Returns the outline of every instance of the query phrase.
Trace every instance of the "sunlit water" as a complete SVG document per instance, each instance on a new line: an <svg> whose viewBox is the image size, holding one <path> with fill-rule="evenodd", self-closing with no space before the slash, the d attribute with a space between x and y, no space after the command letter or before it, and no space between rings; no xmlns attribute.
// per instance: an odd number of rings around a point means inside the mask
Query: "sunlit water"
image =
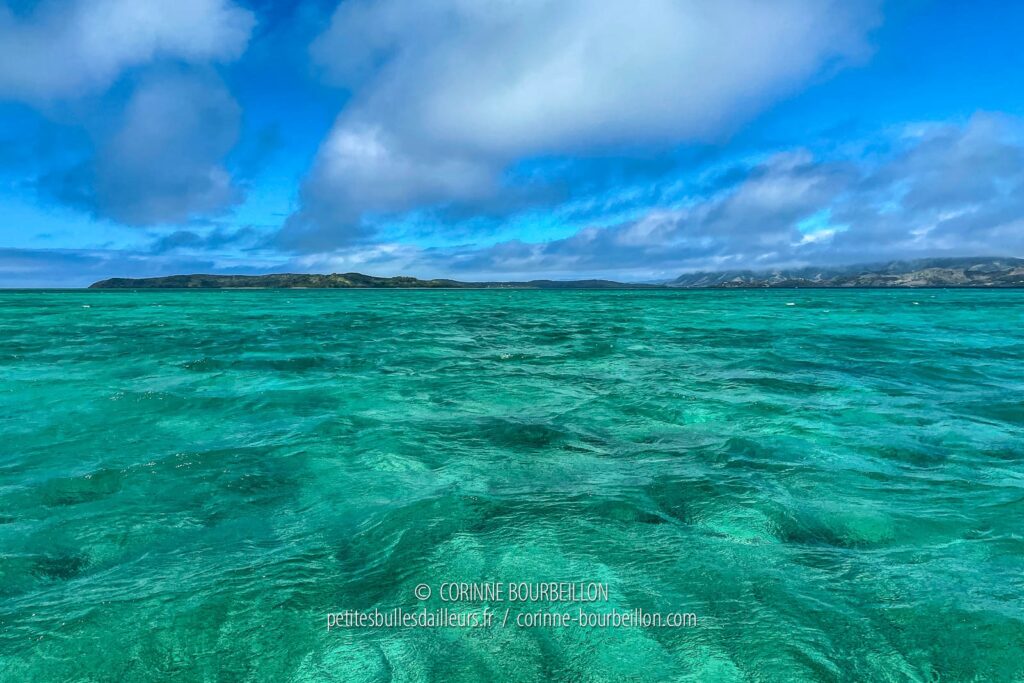
<svg viewBox="0 0 1024 683"><path fill-rule="evenodd" d="M906 291L491 291L0 292L0 679L7 681L441 681L622 680L1021 681L1024 667L1024 292ZM603 582L610 601L590 608L695 613L696 628L611 628L327 629L326 614L345 609L442 607L436 591L442 581L553 581ZM435 588L426 604L412 594L421 582Z"/></svg>

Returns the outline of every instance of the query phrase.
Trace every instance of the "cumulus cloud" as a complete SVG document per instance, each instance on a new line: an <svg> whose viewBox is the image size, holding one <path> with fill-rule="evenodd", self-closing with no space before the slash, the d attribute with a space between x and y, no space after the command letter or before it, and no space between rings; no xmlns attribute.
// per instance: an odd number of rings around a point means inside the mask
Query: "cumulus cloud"
<svg viewBox="0 0 1024 683"><path fill-rule="evenodd" d="M164 58L196 63L237 58L244 49L255 22L254 14L225 0L75 0L71 2L44 0L28 12L17 12L5 3L0 4L0 97L35 102L76 96L105 89L125 70Z"/></svg>
<svg viewBox="0 0 1024 683"><path fill-rule="evenodd" d="M431 204L459 199L468 200L489 194L495 185L491 170L485 163L470 157L419 158L407 155L394 145L395 139L381 126L335 128L321 148L313 172L302 189L305 212L290 218L285 231L285 245L309 249L326 248L370 233L362 222L364 214L370 212L390 213L412 210L424 203ZM345 230L341 234L329 229L337 226Z"/></svg>
<svg viewBox="0 0 1024 683"><path fill-rule="evenodd" d="M461 0L409 4L400 0L353 0L341 3L329 27L311 50L328 78L354 95L326 140L303 191L303 209L287 226L284 237L295 246L316 247L362 234L365 214L402 212L416 206L485 202L508 190L501 175L514 160L535 155L566 154L625 146L716 139L822 70L856 60L867 52L863 37L875 19L872 3L823 0L724 0L710 4L695 0L651 0L645 3L532 0L483 4Z"/></svg>
<svg viewBox="0 0 1024 683"><path fill-rule="evenodd" d="M14 4L0 0L0 99L26 102L41 114L40 136L74 130L86 142L48 155L33 153L33 164L41 167L34 182L44 195L89 211L95 216L130 225L150 225L217 213L238 200L240 194L223 162L239 135L240 109L209 65L234 60L243 53L256 20L253 13L227 0L53 0Z"/></svg>
<svg viewBox="0 0 1024 683"><path fill-rule="evenodd" d="M41 181L45 189L66 203L86 208L97 216L130 225L144 225L183 221L195 216L216 213L238 200L241 195L221 161L237 142L241 115L240 108L220 81L211 75L171 74L147 79L135 89L113 128L104 127L97 131L96 153L92 160L67 172L48 175Z"/></svg>

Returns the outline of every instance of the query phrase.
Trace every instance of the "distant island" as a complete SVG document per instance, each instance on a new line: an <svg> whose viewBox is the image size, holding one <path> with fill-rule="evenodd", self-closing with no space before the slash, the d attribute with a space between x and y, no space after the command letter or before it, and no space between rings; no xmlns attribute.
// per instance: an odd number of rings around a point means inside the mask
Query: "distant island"
<svg viewBox="0 0 1024 683"><path fill-rule="evenodd" d="M782 288L917 288L940 287L969 288L1024 288L1024 259L1005 257L962 257L925 259L877 264L834 267L809 267L789 270L755 271L749 270L688 273L666 283L623 283L607 280L578 280L574 281L536 280L521 282L466 282L447 279L424 280L405 276L385 278L356 273L322 274L216 275L200 274L145 278L112 278L93 283L90 289L224 289L303 288L331 289L344 288L414 288L437 289L501 288L542 289L653 289L672 288L695 289Z"/></svg>
<svg viewBox="0 0 1024 683"><path fill-rule="evenodd" d="M424 280L409 276L379 277L356 273L332 274L285 274L260 275L216 275L200 274L145 278L112 278L91 284L89 289L210 289L289 288L331 289L358 288L400 289L404 288L435 289L506 288L553 289L607 289L630 288L661 288L662 284L632 284L601 280L560 281L554 280L536 280L524 282L464 282L447 279L436 279Z"/></svg>

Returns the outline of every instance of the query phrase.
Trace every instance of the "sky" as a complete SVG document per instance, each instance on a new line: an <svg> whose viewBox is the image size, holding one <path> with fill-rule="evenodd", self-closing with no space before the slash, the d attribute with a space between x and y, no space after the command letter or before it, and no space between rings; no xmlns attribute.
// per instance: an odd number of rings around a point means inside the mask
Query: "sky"
<svg viewBox="0 0 1024 683"><path fill-rule="evenodd" d="M0 0L0 287L78 287L106 277L144 277L183 273L343 272L482 280L609 278L624 281L659 281L693 271L850 264L937 256L1024 255L1024 2L909 0L490 0L174 0Z"/></svg>

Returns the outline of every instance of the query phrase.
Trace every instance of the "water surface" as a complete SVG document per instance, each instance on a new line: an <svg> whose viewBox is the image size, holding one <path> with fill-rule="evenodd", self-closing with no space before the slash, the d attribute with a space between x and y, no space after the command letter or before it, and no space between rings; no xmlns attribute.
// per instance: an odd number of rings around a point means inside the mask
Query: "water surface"
<svg viewBox="0 0 1024 683"><path fill-rule="evenodd" d="M606 680L1013 681L1024 677L1024 293L1007 291L276 291L0 292L0 681L341 681ZM699 626L682 629L325 629L325 614L342 609L420 607L412 589L421 582L600 581L609 588L610 608L695 612Z"/></svg>

